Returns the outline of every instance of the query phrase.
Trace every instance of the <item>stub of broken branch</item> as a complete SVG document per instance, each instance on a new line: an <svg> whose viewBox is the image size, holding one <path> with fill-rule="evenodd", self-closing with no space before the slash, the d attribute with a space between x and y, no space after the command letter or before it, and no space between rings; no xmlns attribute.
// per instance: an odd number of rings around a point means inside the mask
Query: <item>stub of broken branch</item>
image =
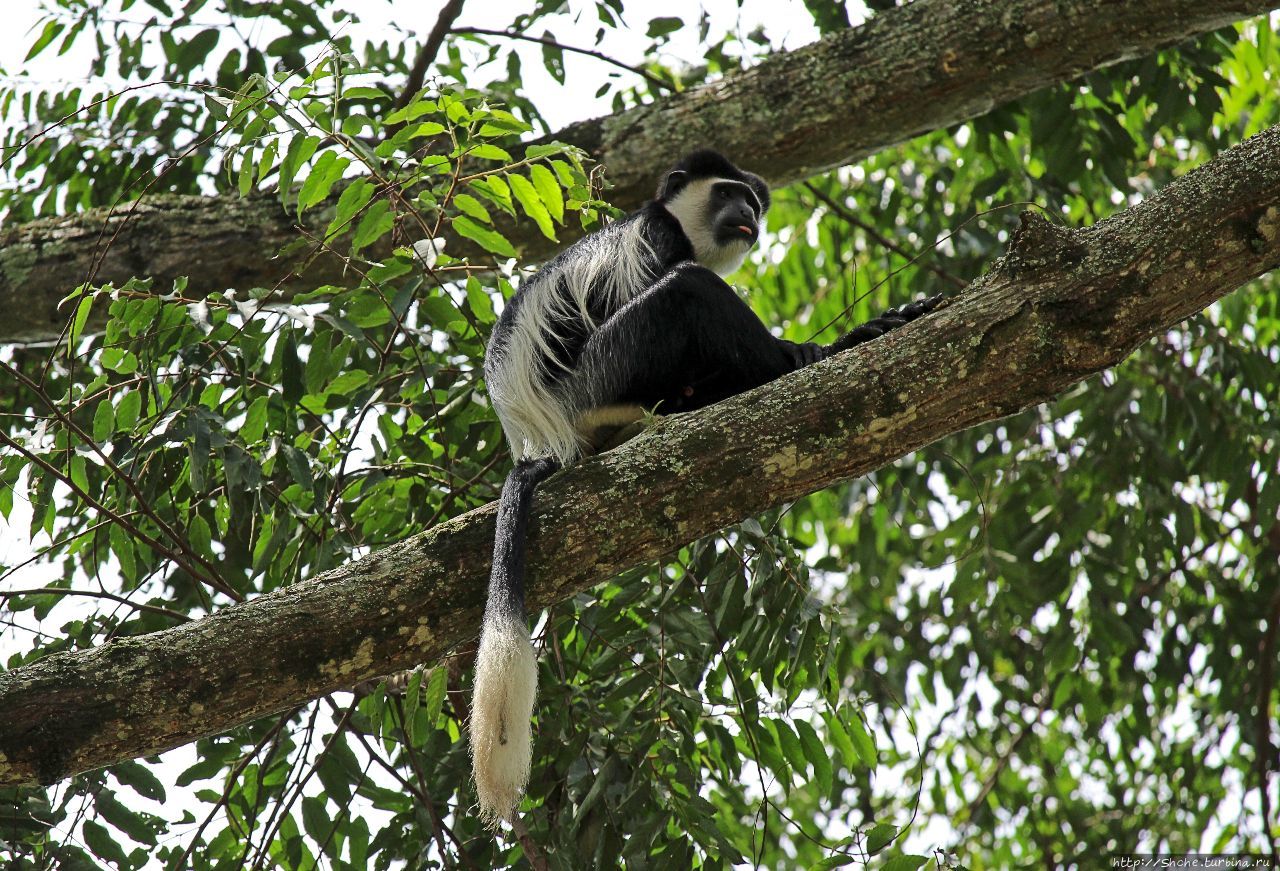
<svg viewBox="0 0 1280 871"><path fill-rule="evenodd" d="M1011 276L1028 275L1045 270L1068 270L1081 263L1089 253L1081 233L1069 227L1049 221L1040 211L1028 209L1019 214L1019 224L1012 234L1006 255L1000 259L994 269L1005 269Z"/></svg>

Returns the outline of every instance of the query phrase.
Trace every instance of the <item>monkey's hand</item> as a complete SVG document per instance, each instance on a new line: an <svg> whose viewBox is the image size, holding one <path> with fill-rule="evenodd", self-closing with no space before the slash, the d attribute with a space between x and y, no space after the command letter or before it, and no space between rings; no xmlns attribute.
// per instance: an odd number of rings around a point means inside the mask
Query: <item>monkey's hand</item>
<svg viewBox="0 0 1280 871"><path fill-rule="evenodd" d="M882 315L855 328L824 349L826 357L869 341L932 311L938 306L943 297L939 294L927 299L920 300L888 310Z"/></svg>
<svg viewBox="0 0 1280 871"><path fill-rule="evenodd" d="M794 368L799 369L817 362L825 358L828 354L827 349L813 342L797 343L784 340L781 343L785 351L791 358Z"/></svg>

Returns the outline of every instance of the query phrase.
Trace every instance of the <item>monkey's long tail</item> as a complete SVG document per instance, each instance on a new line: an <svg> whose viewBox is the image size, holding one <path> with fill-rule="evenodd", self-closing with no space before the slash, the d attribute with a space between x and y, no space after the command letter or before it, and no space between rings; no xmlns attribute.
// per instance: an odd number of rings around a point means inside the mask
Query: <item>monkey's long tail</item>
<svg viewBox="0 0 1280 871"><path fill-rule="evenodd" d="M510 822L529 778L531 759L531 723L537 684L537 665L524 607L525 543L532 497L538 484L562 466L554 458L520 459L505 481L499 503L491 578L476 664L470 727L471 750L481 818L492 828L502 821Z"/></svg>

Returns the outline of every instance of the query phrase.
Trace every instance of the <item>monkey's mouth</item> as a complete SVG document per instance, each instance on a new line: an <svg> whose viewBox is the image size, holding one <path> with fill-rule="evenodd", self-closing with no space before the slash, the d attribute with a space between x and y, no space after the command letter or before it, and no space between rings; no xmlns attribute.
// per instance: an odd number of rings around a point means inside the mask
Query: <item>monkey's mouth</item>
<svg viewBox="0 0 1280 871"><path fill-rule="evenodd" d="M746 223L733 222L720 225L719 235L722 244L734 242L743 242L749 245L754 243L758 237L758 228Z"/></svg>

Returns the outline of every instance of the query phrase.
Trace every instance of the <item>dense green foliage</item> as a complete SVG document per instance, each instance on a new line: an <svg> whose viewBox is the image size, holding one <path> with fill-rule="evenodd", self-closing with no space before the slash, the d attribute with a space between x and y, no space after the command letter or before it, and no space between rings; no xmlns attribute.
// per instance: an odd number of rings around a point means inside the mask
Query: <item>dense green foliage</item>
<svg viewBox="0 0 1280 871"><path fill-rule="evenodd" d="M552 867L827 867L867 861L879 867L1055 865L1128 850L1272 850L1278 838L1274 664L1280 607L1280 292L1274 278L1258 281L1050 405L953 436L872 476L807 498L552 608L539 634L542 656L534 773L524 821ZM510 285L512 247L493 224L502 213L554 237L566 223L607 220L608 181L573 149L552 144L512 161L510 143L544 126L511 40L462 33L446 40L425 91L396 105L420 39L354 37L356 2L214 0L56 0L32 56L85 45L94 57L84 85L62 88L0 78L0 109L23 122L5 127L0 209L12 223L164 192L237 194L274 189L290 213L323 212L328 232L296 245L350 257L352 287L320 287L282 304L264 287L201 300L141 277L122 287L68 287L68 328L57 346L0 348L0 518L26 518L35 558L3 566L5 667L169 626L308 577L494 499L509 461L479 370L485 339ZM776 194L764 250L734 278L764 318L795 339L824 338L897 302L963 286L998 255L1022 203L1076 225L1101 219L1280 117L1280 49L1266 22L1255 22L1052 89ZM405 694L339 694L162 757L79 776L50 788L0 792L0 850L19 868L485 867L528 862L516 839L490 837L474 819L463 728L470 650L416 675ZM646 78L601 65L602 91L622 106L729 71L771 50L768 32L720 34L726 23L659 18L647 23ZM676 68L656 60L675 32L701 25L702 65ZM622 0L577 5L579 35L622 28ZM449 230L491 251L489 264L410 245ZM512 31L575 33L559 1L543 0ZM825 32L848 25L844 3L796 2ZM111 307L104 333L84 334L92 304ZM541 47L546 70L564 80L563 49Z"/></svg>

